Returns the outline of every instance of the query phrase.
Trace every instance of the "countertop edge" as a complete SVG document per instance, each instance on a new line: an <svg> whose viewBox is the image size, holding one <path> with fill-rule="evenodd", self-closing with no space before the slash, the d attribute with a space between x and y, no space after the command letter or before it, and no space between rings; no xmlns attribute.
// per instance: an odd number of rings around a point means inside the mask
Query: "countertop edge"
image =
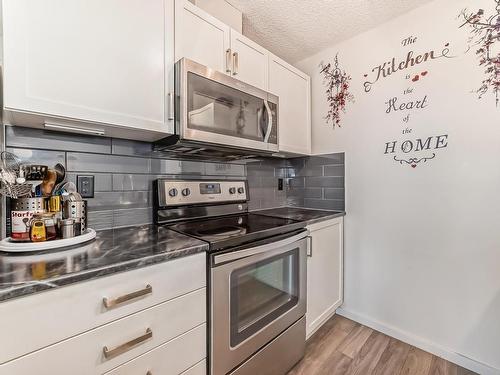
<svg viewBox="0 0 500 375"><path fill-rule="evenodd" d="M18 287L15 286L0 293L0 304L6 302L13 301L21 297L25 297L43 292L57 289L61 287L69 286L83 282L90 281L103 277L109 276L120 273L168 262L168 261L188 256L206 252L209 248L208 244L201 244L180 249L174 251L147 256L140 258L126 261L103 267L63 276L54 280L50 280L30 281Z"/></svg>

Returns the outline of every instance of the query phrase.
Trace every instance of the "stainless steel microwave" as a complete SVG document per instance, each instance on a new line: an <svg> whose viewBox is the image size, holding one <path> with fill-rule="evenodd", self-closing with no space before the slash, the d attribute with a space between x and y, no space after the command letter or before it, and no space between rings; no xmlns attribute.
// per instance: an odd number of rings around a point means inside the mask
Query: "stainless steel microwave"
<svg viewBox="0 0 500 375"><path fill-rule="evenodd" d="M278 97L260 89L240 81L230 76L207 67L188 59L184 58L175 63L175 138L169 142L169 148L190 155L195 155L198 151L202 157L206 153L215 152L235 158L239 155L250 154L258 155L278 153Z"/></svg>

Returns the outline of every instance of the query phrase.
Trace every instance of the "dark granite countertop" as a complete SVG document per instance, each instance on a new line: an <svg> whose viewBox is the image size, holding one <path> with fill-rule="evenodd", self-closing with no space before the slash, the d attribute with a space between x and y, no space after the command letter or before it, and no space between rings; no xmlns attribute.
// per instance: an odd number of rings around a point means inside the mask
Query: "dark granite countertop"
<svg viewBox="0 0 500 375"><path fill-rule="evenodd" d="M264 215L277 217L290 219L299 221L303 221L307 222L307 225L343 216L346 214L344 211L334 211L314 209L294 207L287 206L283 207L261 210L253 211L253 213Z"/></svg>
<svg viewBox="0 0 500 375"><path fill-rule="evenodd" d="M163 227L159 227L152 225L141 226L99 231L95 240L82 245L53 252L22 254L10 254L0 253L0 302L46 290L52 289L74 283L146 266L205 251L209 248L207 243L178 233Z"/></svg>

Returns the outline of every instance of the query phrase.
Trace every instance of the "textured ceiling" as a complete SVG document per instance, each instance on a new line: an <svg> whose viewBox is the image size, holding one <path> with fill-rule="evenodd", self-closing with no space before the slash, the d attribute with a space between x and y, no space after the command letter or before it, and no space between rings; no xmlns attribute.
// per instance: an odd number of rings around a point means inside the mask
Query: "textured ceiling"
<svg viewBox="0 0 500 375"><path fill-rule="evenodd" d="M370 29L431 0L225 0L243 12L243 33L248 37L289 62L294 63L314 54L329 46Z"/></svg>

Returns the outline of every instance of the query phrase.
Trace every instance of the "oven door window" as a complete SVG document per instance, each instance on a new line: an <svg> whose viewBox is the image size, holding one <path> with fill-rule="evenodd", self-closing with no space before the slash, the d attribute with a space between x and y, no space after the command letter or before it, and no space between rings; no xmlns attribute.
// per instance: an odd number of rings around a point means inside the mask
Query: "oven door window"
<svg viewBox="0 0 500 375"><path fill-rule="evenodd" d="M275 115L272 119L274 125L269 127L269 117L271 113L276 114L276 105L272 103L267 103L262 99L190 72L188 73L187 104L188 109L187 122L188 129L234 137L254 141L277 144L276 124Z"/></svg>
<svg viewBox="0 0 500 375"><path fill-rule="evenodd" d="M230 274L230 320L231 330L230 335L231 347L235 347L292 308L297 305L299 298L299 247L286 253L237 269Z"/></svg>

